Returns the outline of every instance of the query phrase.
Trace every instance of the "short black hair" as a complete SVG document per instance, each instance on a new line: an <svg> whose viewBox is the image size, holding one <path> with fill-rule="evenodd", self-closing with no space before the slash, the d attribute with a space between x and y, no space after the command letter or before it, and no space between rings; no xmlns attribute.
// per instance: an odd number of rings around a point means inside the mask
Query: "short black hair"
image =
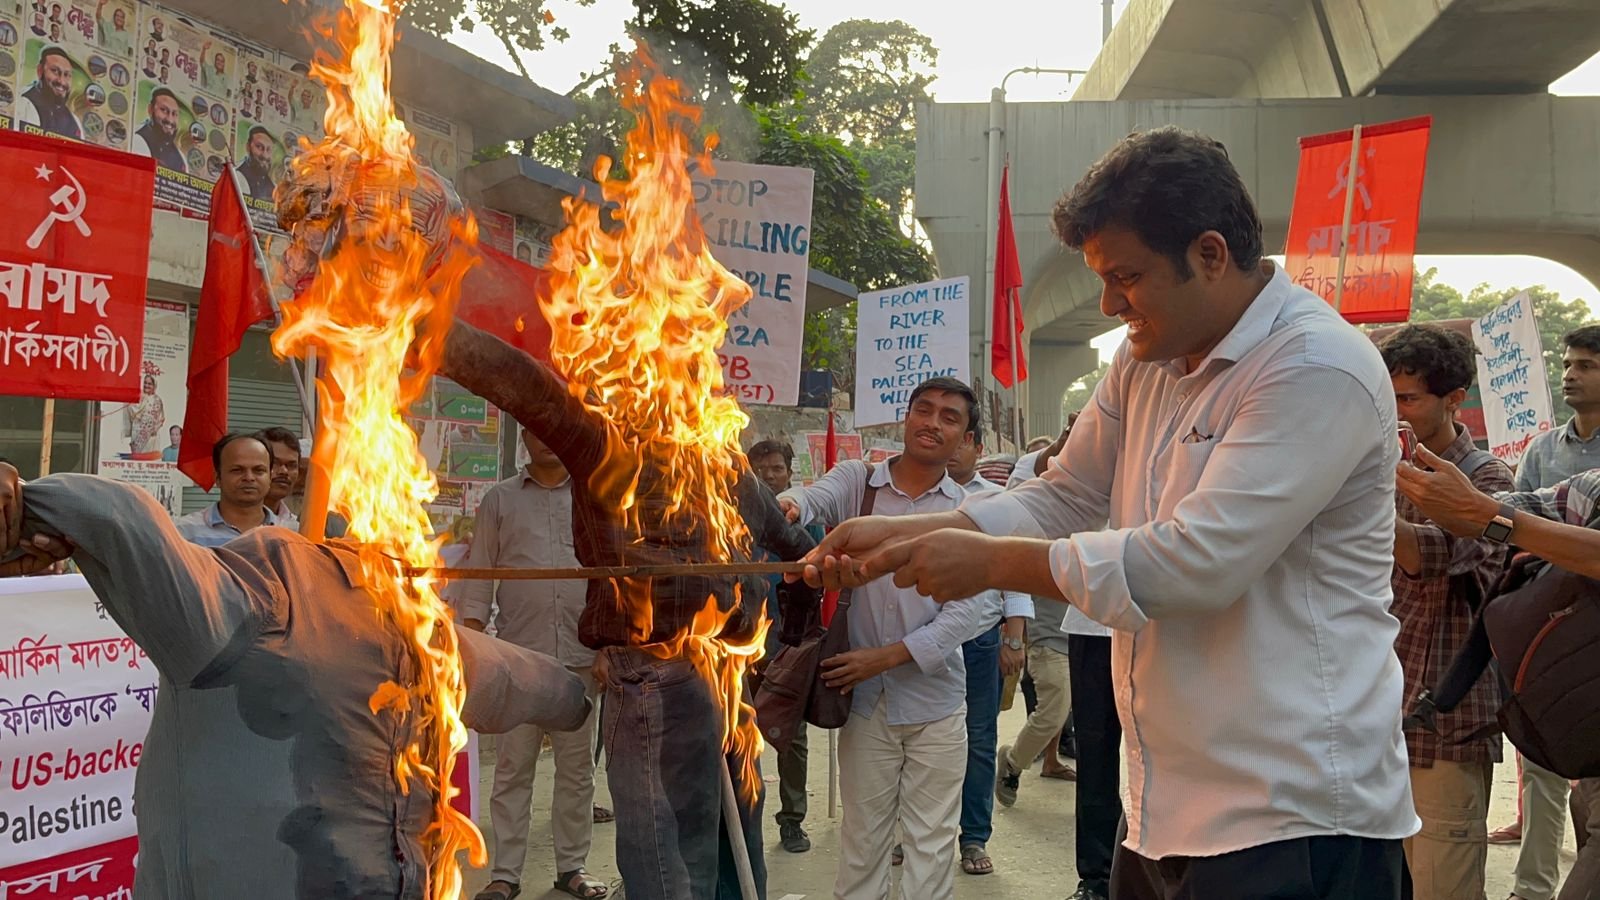
<svg viewBox="0 0 1600 900"><path fill-rule="evenodd" d="M264 126L257 125L251 128L247 135L247 143L257 135L260 134L265 135L271 138L271 132Z"/></svg>
<svg viewBox="0 0 1600 900"><path fill-rule="evenodd" d="M164 96L173 99L181 108L182 104L178 99L176 95L171 89L164 87L157 87L152 92L148 102L152 105L159 98Z"/></svg>
<svg viewBox="0 0 1600 900"><path fill-rule="evenodd" d="M1193 131L1168 126L1128 135L1088 169L1087 173L1054 207L1051 218L1058 238L1075 250L1108 227L1130 229L1147 246L1171 260L1183 280L1194 274L1187 261L1187 250L1201 234L1214 230L1223 236L1236 267L1247 272L1257 268L1263 255L1263 224L1243 182L1221 142Z"/></svg>
<svg viewBox="0 0 1600 900"><path fill-rule="evenodd" d="M47 59L53 56L58 56L67 60L69 64L73 62L71 56L61 46L51 45L44 48L40 55L38 62L41 64Z"/></svg>
<svg viewBox="0 0 1600 900"><path fill-rule="evenodd" d="M271 452L270 447L259 434L240 432L230 432L225 434L213 445L212 456L215 474L221 475L221 459L225 448L232 443L239 440L252 440L260 443L268 455L270 462Z"/></svg>
<svg viewBox="0 0 1600 900"><path fill-rule="evenodd" d="M968 414L966 430L974 432L975 439L981 432L978 398L972 388L960 380L945 375L925 380L912 390L907 404L908 408L915 403L919 396L928 391L933 390L961 395L967 402Z"/></svg>
<svg viewBox="0 0 1600 900"><path fill-rule="evenodd" d="M1567 348L1575 348L1588 351L1592 353L1600 354L1600 325L1584 325L1562 336L1562 347Z"/></svg>
<svg viewBox="0 0 1600 900"><path fill-rule="evenodd" d="M299 444L299 437L285 427L273 426L261 430L252 435L267 445L270 451L272 443L278 443L285 444L298 450Z"/></svg>
<svg viewBox="0 0 1600 900"><path fill-rule="evenodd" d="M770 439L765 439L752 446L746 455L746 459L753 460L773 454L781 455L787 469L792 470L795 453L792 447L786 442Z"/></svg>
<svg viewBox="0 0 1600 900"><path fill-rule="evenodd" d="M1475 356L1478 351L1470 339L1461 333L1435 325L1414 324L1403 327L1385 339L1380 349L1384 361L1391 375L1403 374L1419 377L1426 383L1431 394L1442 397L1455 390L1470 388L1476 375Z"/></svg>

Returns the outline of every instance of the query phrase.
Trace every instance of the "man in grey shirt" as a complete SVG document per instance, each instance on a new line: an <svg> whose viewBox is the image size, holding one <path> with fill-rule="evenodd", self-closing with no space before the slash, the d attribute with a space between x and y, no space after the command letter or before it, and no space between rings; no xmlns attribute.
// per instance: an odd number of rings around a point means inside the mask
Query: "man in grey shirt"
<svg viewBox="0 0 1600 900"><path fill-rule="evenodd" d="M476 513L475 530L466 564L470 568L519 567L548 568L579 567L573 548L571 477L557 456L525 427L520 433L532 459L524 471L495 485L485 496ZM587 586L585 580L494 581L480 579L463 582L458 588L458 610L465 626L482 632L497 600L496 637L555 658L584 683L585 693L592 699L599 693L592 672L594 652L578 640L578 621L584 608ZM595 717L591 715L577 731L549 733L556 770L551 812L557 886L577 896L600 899L608 892L607 885L584 871L593 831ZM476 896L482 900L504 900L518 891L527 850L533 784L545 730L530 723L499 737L490 809L494 833L491 882Z"/></svg>
<svg viewBox="0 0 1600 900"><path fill-rule="evenodd" d="M148 655L162 676L134 787L140 849L134 896L169 900L331 898L420 900L431 895L425 834L433 821L436 797L417 776L397 785L395 760L407 747L427 740L430 723L408 691L396 705L369 706L380 685L412 686L418 668L407 636L375 612L360 561L346 546L313 544L282 528L258 528L218 549L201 548L183 539L155 500L137 488L93 476L58 474L22 485L13 467L0 463L0 561L26 548L22 558L0 563L0 576L22 574L71 553L111 617ZM590 713L581 682L552 659L470 631L458 632L467 698L461 717L468 727L495 734L529 721L555 729L576 729Z"/></svg>

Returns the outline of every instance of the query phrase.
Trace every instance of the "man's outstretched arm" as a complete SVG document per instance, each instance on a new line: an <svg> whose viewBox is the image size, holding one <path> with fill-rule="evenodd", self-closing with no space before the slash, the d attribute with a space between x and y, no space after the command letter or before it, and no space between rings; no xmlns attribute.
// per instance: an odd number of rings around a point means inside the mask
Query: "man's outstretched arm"
<svg viewBox="0 0 1600 900"><path fill-rule="evenodd" d="M565 383L547 366L492 335L458 320L446 338L440 373L501 408L546 444L572 473L585 477L598 466L605 454L605 437L602 424L570 393Z"/></svg>
<svg viewBox="0 0 1600 900"><path fill-rule="evenodd" d="M558 661L544 654L522 648L471 630L457 629L457 636L467 691L461 718L467 726L483 733L502 734L524 724L532 724L551 731L572 731L582 726L592 705L585 695L583 683Z"/></svg>

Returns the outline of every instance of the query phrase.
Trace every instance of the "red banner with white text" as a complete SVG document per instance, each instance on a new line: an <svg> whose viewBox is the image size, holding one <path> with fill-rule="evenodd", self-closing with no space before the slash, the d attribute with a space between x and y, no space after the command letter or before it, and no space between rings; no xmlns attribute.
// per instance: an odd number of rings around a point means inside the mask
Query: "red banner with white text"
<svg viewBox="0 0 1600 900"><path fill-rule="evenodd" d="M145 289L150 239L154 165L151 159L85 144L0 130L0 183L7 187L6 215L0 218L0 394L130 402L140 400L140 359L145 317Z"/></svg>
<svg viewBox="0 0 1600 900"><path fill-rule="evenodd" d="M1408 319L1412 293L1413 261L1432 117L1425 116L1362 128L1356 150L1355 176L1351 178L1353 130L1300 138L1301 155L1286 248L1286 269L1292 280L1325 298L1351 323L1403 322ZM1339 261L1348 193L1351 211L1342 293L1340 287Z"/></svg>

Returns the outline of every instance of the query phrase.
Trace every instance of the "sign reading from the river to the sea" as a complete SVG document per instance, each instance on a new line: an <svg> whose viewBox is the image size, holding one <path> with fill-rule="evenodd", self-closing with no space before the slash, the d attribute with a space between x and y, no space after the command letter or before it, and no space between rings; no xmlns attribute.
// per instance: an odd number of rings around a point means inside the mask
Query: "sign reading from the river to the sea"
<svg viewBox="0 0 1600 900"><path fill-rule="evenodd" d="M1534 435L1554 428L1552 400L1549 390L1540 336L1528 293L1524 291L1472 324L1473 340L1480 352L1477 361L1477 376L1483 399L1483 410L1490 451L1508 464L1516 465Z"/></svg>
<svg viewBox="0 0 1600 900"><path fill-rule="evenodd" d="M718 354L730 392L745 404L796 405L799 397L800 353L804 324L811 226L813 173L808 169L716 161L714 174L694 173L694 202L714 258L751 285L751 301L730 317L726 339Z"/></svg>
<svg viewBox="0 0 1600 900"><path fill-rule="evenodd" d="M963 276L863 294L858 298L855 426L898 422L905 418L911 391L928 378L943 376L969 380L969 278Z"/></svg>

